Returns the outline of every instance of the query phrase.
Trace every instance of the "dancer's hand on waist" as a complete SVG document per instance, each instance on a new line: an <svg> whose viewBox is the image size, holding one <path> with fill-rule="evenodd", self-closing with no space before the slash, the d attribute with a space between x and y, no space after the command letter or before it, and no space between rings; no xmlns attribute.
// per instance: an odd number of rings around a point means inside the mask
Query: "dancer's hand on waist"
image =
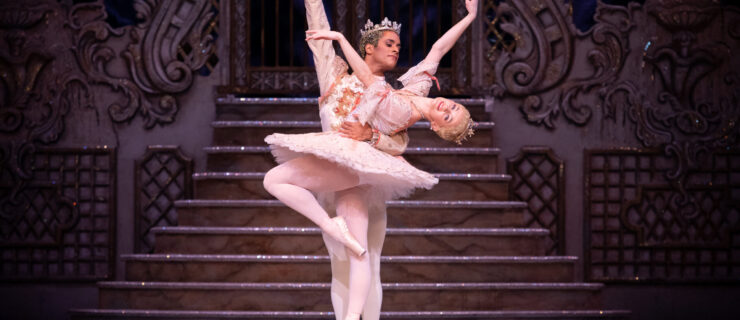
<svg viewBox="0 0 740 320"><path fill-rule="evenodd" d="M361 141L366 141L371 139L373 135L373 131L369 124L362 125L359 121L344 121L340 127L337 130L342 136L356 140ZM355 119L357 116L355 114Z"/></svg>

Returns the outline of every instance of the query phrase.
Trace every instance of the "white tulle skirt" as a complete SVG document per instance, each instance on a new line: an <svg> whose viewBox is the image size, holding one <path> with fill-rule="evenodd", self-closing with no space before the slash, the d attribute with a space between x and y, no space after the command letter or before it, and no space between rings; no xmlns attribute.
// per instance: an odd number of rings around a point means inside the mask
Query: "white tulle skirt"
<svg viewBox="0 0 740 320"><path fill-rule="evenodd" d="M304 155L313 155L333 162L348 168L356 172L360 178L360 185L368 185L372 187L372 193L384 200L398 199L409 195L416 188L431 189L439 180L432 175L414 167L399 156L392 156L376 149L365 142L343 137L335 132L316 132L318 133L294 134L284 134L276 133L268 136L264 139L270 146L273 155L279 164Z"/></svg>

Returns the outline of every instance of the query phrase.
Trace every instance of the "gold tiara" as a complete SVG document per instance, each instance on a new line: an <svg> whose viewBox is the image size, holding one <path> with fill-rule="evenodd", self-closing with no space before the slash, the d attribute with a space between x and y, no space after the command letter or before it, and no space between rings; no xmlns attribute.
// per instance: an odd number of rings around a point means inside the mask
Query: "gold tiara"
<svg viewBox="0 0 740 320"><path fill-rule="evenodd" d="M376 31L383 30L392 30L400 35L401 24L394 21L390 21L386 16L379 24L375 24L368 18L367 22L364 27L361 31L361 36L365 36L365 34Z"/></svg>
<svg viewBox="0 0 740 320"><path fill-rule="evenodd" d="M463 141L467 140L470 137L474 135L474 129L477 125L472 119L468 119L468 121L467 128L453 141L459 145L461 145Z"/></svg>

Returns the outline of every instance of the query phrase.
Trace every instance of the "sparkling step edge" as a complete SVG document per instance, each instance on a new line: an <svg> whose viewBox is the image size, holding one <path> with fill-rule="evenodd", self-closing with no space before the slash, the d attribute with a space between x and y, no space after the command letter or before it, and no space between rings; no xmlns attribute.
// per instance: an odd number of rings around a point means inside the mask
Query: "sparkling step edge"
<svg viewBox="0 0 740 320"><path fill-rule="evenodd" d="M452 147L448 148L440 147L410 147L405 150L404 154L444 154L467 155L497 155L501 152L499 148L479 148L473 147L469 148L459 147ZM270 147L266 146L211 146L203 148L204 152L208 154L241 153L266 153L270 152Z"/></svg>
<svg viewBox="0 0 740 320"><path fill-rule="evenodd" d="M69 309L70 315L89 315L127 318L134 317L177 317L177 319L188 319L192 318L201 320L207 317L206 319L243 319L246 317L260 319L267 319L271 318L282 319L286 318L313 319L334 319L334 312L298 311L211 311L189 310L154 310L132 309Z"/></svg>
<svg viewBox="0 0 740 320"><path fill-rule="evenodd" d="M161 310L120 309L69 309L70 314L77 315L137 316L176 316L183 318L217 317L222 318L250 317L271 318L298 317L308 319L312 318L333 319L334 312L300 311L219 311ZM627 310L540 310L528 311L508 310L506 311L416 311L394 312L381 312L381 319L386 317L411 319L418 318L424 319L433 318L456 318L460 317L473 318L506 317L511 318L542 318L558 316L592 317L596 316L611 317L627 316L632 313Z"/></svg>
<svg viewBox="0 0 740 320"><path fill-rule="evenodd" d="M245 120L241 121L215 121L210 124L214 128L316 128L320 130L321 126L320 121L293 121L271 120L254 121L252 120ZM485 122L476 122L475 129L480 130L493 128L496 124L493 122L487 121ZM419 121L411 126L411 128L418 129L428 129L431 124L427 121Z"/></svg>
<svg viewBox="0 0 740 320"><path fill-rule="evenodd" d="M119 257L125 261L158 261L187 262L191 261L204 262L284 262L288 263L299 262L329 262L331 258L327 255L256 255L212 254L123 254ZM565 263L577 261L579 257L573 256L381 256L381 262L390 263L530 263L534 264L551 263Z"/></svg>
<svg viewBox="0 0 740 320"><path fill-rule="evenodd" d="M540 236L545 236L549 234L549 230L540 228L386 228L386 235L434 235L438 236L445 235L473 235L496 236L517 236L521 235ZM171 227L164 226L151 228L152 232L163 234L163 233L216 234L222 235L229 234L320 234L320 229L316 227L178 227Z"/></svg>
<svg viewBox="0 0 740 320"><path fill-rule="evenodd" d="M220 96L216 98L216 104L221 105L225 104L232 105L309 105L318 106L318 97L306 97L302 98L290 97L244 97ZM461 99L449 99L451 100L464 105L486 105L487 100L483 98L463 98Z"/></svg>
<svg viewBox="0 0 740 320"><path fill-rule="evenodd" d="M528 208L528 203L519 201L455 201L433 200L395 200L393 201L387 201L386 206L394 208L439 208L443 207L448 208L460 209L465 208L491 209ZM194 199L190 200L177 200L174 205L178 208L193 207L197 208L202 207L227 207L231 208L252 207L286 207L283 203L278 200L215 200Z"/></svg>
<svg viewBox="0 0 740 320"><path fill-rule="evenodd" d="M108 288L113 289L162 289L237 290L247 289L258 290L306 290L327 289L331 288L331 283L244 283L222 282L159 282L137 281L104 281L98 283L98 287L102 289ZM383 290L396 290L400 291L411 290L481 290L498 289L521 290L601 290L605 285L601 283L539 283L517 282L508 283L504 282L471 282L467 283L382 283Z"/></svg>
<svg viewBox="0 0 740 320"><path fill-rule="evenodd" d="M506 174L485 174L463 173L433 173L434 176L442 180L482 181L493 181L508 182L511 180L511 176ZM263 172L201 172L192 174L193 180L224 179L264 179L265 173Z"/></svg>

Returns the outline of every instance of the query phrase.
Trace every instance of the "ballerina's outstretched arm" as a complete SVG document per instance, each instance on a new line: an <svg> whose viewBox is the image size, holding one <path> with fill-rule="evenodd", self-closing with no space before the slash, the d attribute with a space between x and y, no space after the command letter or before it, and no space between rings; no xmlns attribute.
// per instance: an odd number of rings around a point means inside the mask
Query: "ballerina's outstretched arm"
<svg viewBox="0 0 740 320"><path fill-rule="evenodd" d="M347 39L340 32L325 30L306 30L307 35L306 40L331 40L336 41L339 43L342 50L348 63L352 69L354 74L366 87L371 85L376 80L367 64L354 49Z"/></svg>

